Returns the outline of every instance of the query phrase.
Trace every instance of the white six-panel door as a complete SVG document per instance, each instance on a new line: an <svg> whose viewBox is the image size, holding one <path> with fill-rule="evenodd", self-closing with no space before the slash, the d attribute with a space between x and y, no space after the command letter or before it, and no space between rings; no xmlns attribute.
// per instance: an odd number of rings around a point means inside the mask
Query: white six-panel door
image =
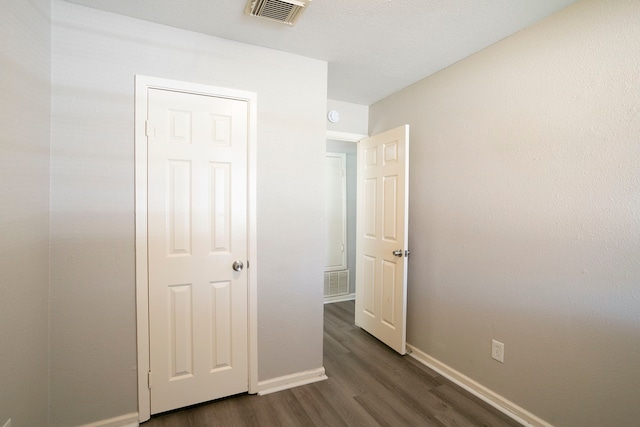
<svg viewBox="0 0 640 427"><path fill-rule="evenodd" d="M356 325L364 329L401 354L406 354L406 296L408 241L408 168L409 126L405 125L360 141L358 145L357 195L356 280Z"/></svg>
<svg viewBox="0 0 640 427"><path fill-rule="evenodd" d="M248 391L247 333L247 167L248 105L245 101L150 88L148 102L148 207L149 336L151 413L157 413L238 393ZM232 265L238 260L245 268L236 272Z"/></svg>

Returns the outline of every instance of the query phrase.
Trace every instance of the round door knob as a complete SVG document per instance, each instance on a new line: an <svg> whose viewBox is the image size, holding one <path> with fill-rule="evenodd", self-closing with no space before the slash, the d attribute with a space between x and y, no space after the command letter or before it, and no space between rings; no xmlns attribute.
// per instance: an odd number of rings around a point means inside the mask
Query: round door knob
<svg viewBox="0 0 640 427"><path fill-rule="evenodd" d="M235 261L232 266L233 270L235 271L239 271L243 270L244 265L242 261Z"/></svg>

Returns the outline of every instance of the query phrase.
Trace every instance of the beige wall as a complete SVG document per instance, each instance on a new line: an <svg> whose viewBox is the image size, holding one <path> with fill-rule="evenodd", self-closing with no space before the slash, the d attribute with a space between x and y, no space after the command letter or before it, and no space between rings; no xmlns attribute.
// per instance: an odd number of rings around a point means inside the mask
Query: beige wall
<svg viewBox="0 0 640 427"><path fill-rule="evenodd" d="M13 426L44 426L47 422L48 355L48 308L49 162L50 104L50 5L48 0L10 0L0 2L0 151L0 338L0 426L11 417Z"/></svg>
<svg viewBox="0 0 640 427"><path fill-rule="evenodd" d="M640 4L637 0L583 1L370 107L371 134L405 123L411 124L410 196L410 257L408 303L408 340L411 344L556 426L627 426L637 424L640 414L640 208ZM490 358L491 338L505 343L505 364L497 363Z"/></svg>
<svg viewBox="0 0 640 427"><path fill-rule="evenodd" d="M51 325L51 419L54 426L76 425L137 411L134 256L134 152L133 147L134 75L139 74L258 92L257 204L258 232L258 325L259 381L322 367L322 294L324 201L316 195L323 193L327 64L319 61L136 20L55 0L53 4L52 110Z"/></svg>

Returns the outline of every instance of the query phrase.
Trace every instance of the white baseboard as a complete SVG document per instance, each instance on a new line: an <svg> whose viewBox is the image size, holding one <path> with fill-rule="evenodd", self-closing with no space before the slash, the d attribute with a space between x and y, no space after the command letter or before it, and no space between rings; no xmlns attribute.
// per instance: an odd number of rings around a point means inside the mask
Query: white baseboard
<svg viewBox="0 0 640 427"><path fill-rule="evenodd" d="M524 426L533 427L554 427L550 424L507 399L436 359L407 343L407 354L469 392Z"/></svg>
<svg viewBox="0 0 640 427"><path fill-rule="evenodd" d="M350 293L350 294L328 297L324 297L324 304L331 303L347 301L355 300L355 293Z"/></svg>
<svg viewBox="0 0 640 427"><path fill-rule="evenodd" d="M258 395L264 395L316 382L328 379L325 373L324 367L322 367L317 369L301 372L263 381L258 382Z"/></svg>
<svg viewBox="0 0 640 427"><path fill-rule="evenodd" d="M81 427L139 427L138 418L138 413L132 413L124 415L105 420L98 421L80 426Z"/></svg>

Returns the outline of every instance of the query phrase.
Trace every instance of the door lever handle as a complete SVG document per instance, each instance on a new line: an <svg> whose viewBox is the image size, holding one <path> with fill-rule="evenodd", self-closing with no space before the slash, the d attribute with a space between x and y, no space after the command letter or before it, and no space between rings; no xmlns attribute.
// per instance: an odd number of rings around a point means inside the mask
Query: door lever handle
<svg viewBox="0 0 640 427"><path fill-rule="evenodd" d="M403 251L399 249L400 250L395 250L392 252L394 256L398 257L402 257L403 255Z"/></svg>

